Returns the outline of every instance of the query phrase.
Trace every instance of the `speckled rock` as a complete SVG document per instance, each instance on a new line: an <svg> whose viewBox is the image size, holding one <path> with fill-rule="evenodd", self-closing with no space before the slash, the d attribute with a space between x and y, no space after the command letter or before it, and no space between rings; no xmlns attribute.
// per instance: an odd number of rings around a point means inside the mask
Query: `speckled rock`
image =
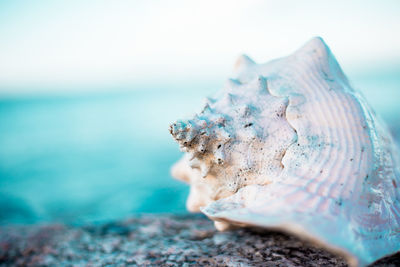
<svg viewBox="0 0 400 267"><path fill-rule="evenodd" d="M249 229L241 229L224 232L217 232L210 221L201 215L146 215L138 217L105 224L82 226L69 226L53 224L45 225L19 226L0 226L0 266L346 266L346 262L341 258L291 236L276 232L259 232ZM384 260L373 266L400 266L400 256L399 255Z"/></svg>

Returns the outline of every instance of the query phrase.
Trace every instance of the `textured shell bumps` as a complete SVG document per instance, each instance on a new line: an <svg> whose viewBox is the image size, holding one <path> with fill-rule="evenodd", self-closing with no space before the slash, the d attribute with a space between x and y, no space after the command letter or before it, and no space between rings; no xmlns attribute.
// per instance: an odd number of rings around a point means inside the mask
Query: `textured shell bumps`
<svg viewBox="0 0 400 267"><path fill-rule="evenodd" d="M321 38L314 38L292 55L263 64L257 64L244 55L236 63L234 74L221 91L207 101L201 112L189 120L178 121L171 125L170 132L186 154L172 169L173 176L187 182L191 185L187 206L190 211L201 211L215 221L218 229L223 230L233 225L275 228L290 232L316 241L327 248L346 256L350 264L366 265L384 256L397 252L400 248L400 188L399 153L386 126L381 122L359 92L353 90L336 60Z"/></svg>

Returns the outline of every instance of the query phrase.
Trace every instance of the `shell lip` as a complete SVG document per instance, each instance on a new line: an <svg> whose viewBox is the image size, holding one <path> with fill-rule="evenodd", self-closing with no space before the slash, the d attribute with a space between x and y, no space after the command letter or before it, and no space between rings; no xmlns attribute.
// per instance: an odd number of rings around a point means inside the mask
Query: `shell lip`
<svg viewBox="0 0 400 267"><path fill-rule="evenodd" d="M268 229L268 230L280 232L295 236L302 240L306 241L314 245L322 248L336 255L343 257L346 261L351 267L366 266L371 262L365 262L356 256L345 249L338 246L333 245L317 236L316 234L313 234L306 230L306 228L297 223L287 222L268 225L261 225L247 220L226 218L222 216L213 216L207 211L208 206L200 207L200 211L204 214L210 219L214 221L223 222L244 227L242 226Z"/></svg>

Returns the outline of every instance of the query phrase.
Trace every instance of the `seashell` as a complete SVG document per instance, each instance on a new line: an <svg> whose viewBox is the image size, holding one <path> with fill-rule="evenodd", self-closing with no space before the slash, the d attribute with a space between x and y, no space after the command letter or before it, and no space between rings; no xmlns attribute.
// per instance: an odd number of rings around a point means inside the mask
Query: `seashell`
<svg viewBox="0 0 400 267"><path fill-rule="evenodd" d="M171 125L170 131L177 142L188 151L172 169L173 176L190 184L190 194L187 201L188 211L201 211L214 221L219 231L235 226L255 226L282 230L315 241L326 248L345 256L351 265L366 265L400 250L400 188L399 153L386 126L379 119L360 93L352 88L332 53L321 38L314 38L290 56L262 64L257 64L246 56L241 56L236 64L233 76L200 113L190 120L177 122Z"/></svg>

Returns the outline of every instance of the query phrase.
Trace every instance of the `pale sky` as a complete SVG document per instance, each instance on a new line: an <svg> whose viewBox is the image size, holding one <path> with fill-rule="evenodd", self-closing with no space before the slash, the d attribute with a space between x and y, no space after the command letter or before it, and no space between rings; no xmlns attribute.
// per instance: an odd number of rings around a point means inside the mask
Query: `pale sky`
<svg viewBox="0 0 400 267"><path fill-rule="evenodd" d="M187 1L13 1L0 1L0 92L15 91L94 89L99 87L130 86L145 84L179 83L193 81L226 79L238 54L245 53L259 63L289 54L313 36L323 37L345 69L373 67L400 62L400 1L372 1L367 0L353 1L290 1L286 0L272 1L219 1L215 0Z"/></svg>

